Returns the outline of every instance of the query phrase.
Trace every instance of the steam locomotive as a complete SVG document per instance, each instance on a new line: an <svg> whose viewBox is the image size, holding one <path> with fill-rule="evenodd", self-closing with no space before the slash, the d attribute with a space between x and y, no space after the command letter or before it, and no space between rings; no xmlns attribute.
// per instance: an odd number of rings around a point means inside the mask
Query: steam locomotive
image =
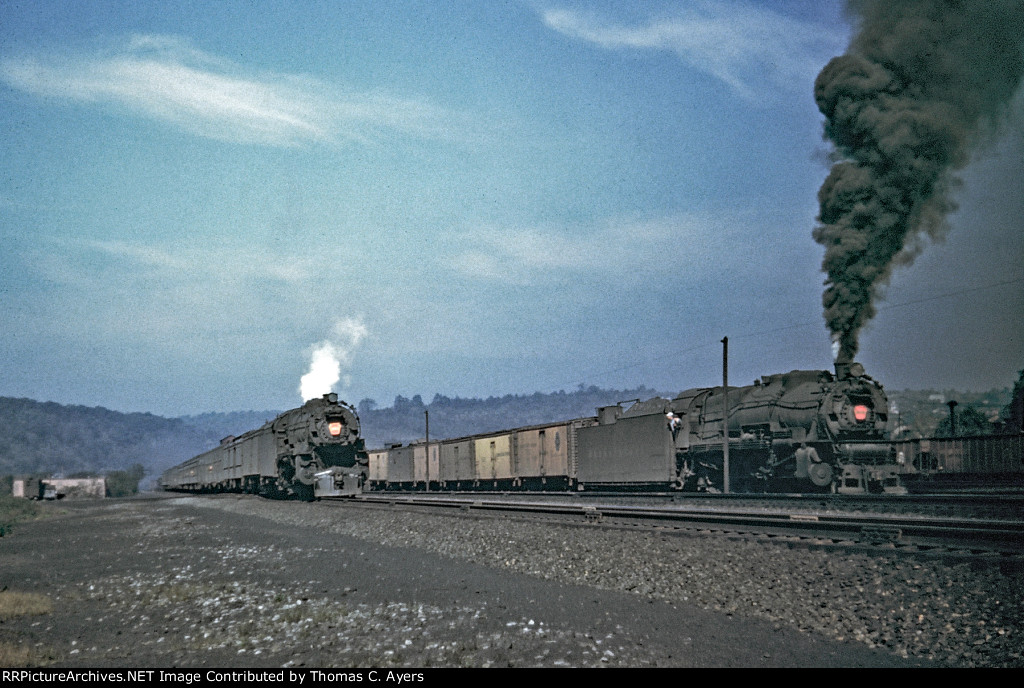
<svg viewBox="0 0 1024 688"><path fill-rule="evenodd" d="M900 481L902 470L888 437L888 402L881 385L867 375L859 363L839 364L834 375L826 371L799 371L763 377L752 385L728 390L728 421L729 471L731 487L737 491L834 491L843 493L906 492ZM683 427L674 440L681 486L691 481L698 486L720 487L724 458L724 434L723 409L726 394L722 388L686 390L672 401L667 412L683 416Z"/></svg>
<svg viewBox="0 0 1024 688"><path fill-rule="evenodd" d="M720 491L725 489L726 441L730 492L905 492L899 476L903 472L888 436L888 401L881 386L866 374L860 363L837 364L835 375L827 371L800 371L766 376L747 387L690 388L671 399L661 397L599 408L596 416L427 443L423 441L366 452L354 409L330 394L285 413L256 431L223 440L220 446L165 472L160 482L166 489L192 491L238 491L304 499L356 494L364 490L675 490Z"/></svg>
<svg viewBox="0 0 1024 688"><path fill-rule="evenodd" d="M336 495L356 494L362 491L367 472L368 457L360 433L359 419L353 407L338 400L337 394L331 393L280 415L260 428L236 437L223 438L219 446L164 472L159 480L164 489L193 492L241 492L281 498L313 499L315 492Z"/></svg>

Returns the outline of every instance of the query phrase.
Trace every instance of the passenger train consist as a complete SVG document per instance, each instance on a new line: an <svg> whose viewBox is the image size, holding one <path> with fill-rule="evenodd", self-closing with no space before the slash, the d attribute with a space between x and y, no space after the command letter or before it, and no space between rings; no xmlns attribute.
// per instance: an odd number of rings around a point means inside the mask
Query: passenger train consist
<svg viewBox="0 0 1024 688"><path fill-rule="evenodd" d="M355 411L332 395L310 402L239 438L227 438L221 446L167 471L161 481L165 488L190 491L231 490L304 498L353 494L365 490L722 490L724 486L724 416L728 416L729 482L730 491L834 491L843 493L904 492L898 463L888 436L887 399L881 386L866 374L860 364L836 365L836 371L799 371L767 376L747 387L689 389L670 399L661 397L597 409L597 416L427 443L423 441L364 452Z"/></svg>

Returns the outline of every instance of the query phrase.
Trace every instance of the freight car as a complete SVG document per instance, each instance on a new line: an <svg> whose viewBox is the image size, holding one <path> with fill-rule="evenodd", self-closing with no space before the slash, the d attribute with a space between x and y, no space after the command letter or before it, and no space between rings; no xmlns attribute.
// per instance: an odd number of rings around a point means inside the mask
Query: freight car
<svg viewBox="0 0 1024 688"><path fill-rule="evenodd" d="M723 387L689 389L671 399L658 397L630 405L602 407L594 417L441 441L426 446L423 442L373 451L369 488L378 490L571 489L576 491L658 489L714 491L724 489L725 417L728 421L730 490L738 491L833 491L845 493L905 492L888 431L887 400L882 388L857 363L837 364L835 375L827 371L799 371L763 377L748 387L729 387L727 409Z"/></svg>
<svg viewBox="0 0 1024 688"><path fill-rule="evenodd" d="M334 496L361 493L367 476L368 458L360 432L359 420L354 408L338 399L337 394L331 393L280 415L260 428L236 437L224 438L219 446L162 473L160 483L164 489L194 492L243 492L275 497L313 498L315 489L317 494Z"/></svg>
<svg viewBox="0 0 1024 688"><path fill-rule="evenodd" d="M909 488L919 491L944 488L959 489L972 487L985 488L1007 487L1021 489L1024 485L1024 433L944 438L925 438L895 441L893 445L904 472L904 479Z"/></svg>
<svg viewBox="0 0 1024 688"><path fill-rule="evenodd" d="M370 452L370 472L368 489L379 490L567 490L575 486L577 433L580 429L595 424L595 419L585 418L444 440L430 443L416 442L406 446L398 445Z"/></svg>

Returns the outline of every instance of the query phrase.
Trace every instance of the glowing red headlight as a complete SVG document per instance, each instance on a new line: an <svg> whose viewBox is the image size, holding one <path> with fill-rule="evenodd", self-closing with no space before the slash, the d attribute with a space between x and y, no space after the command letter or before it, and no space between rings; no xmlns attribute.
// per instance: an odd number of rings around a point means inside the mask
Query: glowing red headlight
<svg viewBox="0 0 1024 688"><path fill-rule="evenodd" d="M861 422L865 421L868 417L869 413L869 408L864 405L856 405L853 410L856 421Z"/></svg>
<svg viewBox="0 0 1024 688"><path fill-rule="evenodd" d="M342 429L342 422L330 422L328 425L328 430L331 436L340 436Z"/></svg>

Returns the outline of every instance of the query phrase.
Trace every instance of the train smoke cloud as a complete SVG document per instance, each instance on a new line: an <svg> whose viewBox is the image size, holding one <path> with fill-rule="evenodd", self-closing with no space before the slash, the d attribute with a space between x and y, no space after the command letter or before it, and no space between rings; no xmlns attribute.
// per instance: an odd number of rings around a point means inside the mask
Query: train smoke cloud
<svg viewBox="0 0 1024 688"><path fill-rule="evenodd" d="M357 346L369 334L366 327L359 319L347 318L337 322L334 326L330 337L316 344L312 350L309 371L301 378L299 391L304 401L319 397L334 390L334 386L341 380L343 367L347 368L351 364L352 356Z"/></svg>
<svg viewBox="0 0 1024 688"><path fill-rule="evenodd" d="M824 136L835 145L835 163L819 192L820 213L813 237L826 248L822 269L827 275L823 300L826 322L839 346L837 360L851 361L857 352L859 331L875 315L875 302L896 265L910 265L928 239L941 239L946 229L946 216L956 207L950 192L958 184L955 173L969 163L972 150L995 131L1024 74L1024 0L917 0L905 2L889 0L851 0L849 6L858 20L858 30L846 54L832 59L815 81L815 101L826 118Z"/></svg>

